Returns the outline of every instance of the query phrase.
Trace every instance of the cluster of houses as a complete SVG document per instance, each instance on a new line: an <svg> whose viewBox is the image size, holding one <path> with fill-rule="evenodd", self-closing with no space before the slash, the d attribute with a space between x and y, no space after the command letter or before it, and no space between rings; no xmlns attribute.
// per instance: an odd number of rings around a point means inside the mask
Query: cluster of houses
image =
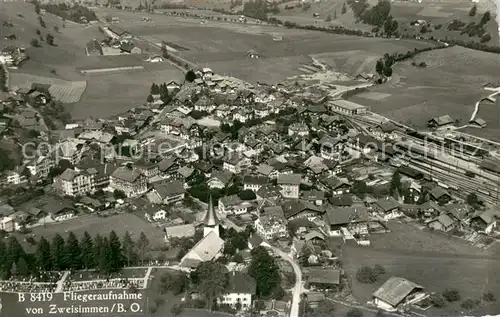
<svg viewBox="0 0 500 317"><path fill-rule="evenodd" d="M142 49L136 45L131 34L130 33L117 28L113 26L114 27L103 27L102 30L106 37L104 40L93 39L86 43L85 52L87 56L113 55L128 54L142 54Z"/></svg>
<svg viewBox="0 0 500 317"><path fill-rule="evenodd" d="M193 268L201 262L215 259L220 255L224 244L219 231L220 222L229 219L235 223L244 218L256 230L249 242L249 249L276 240L292 240L293 255L312 266L305 276L310 290L319 291L342 288L342 270L331 263L334 256L325 243L330 236L368 246L370 235L385 232L384 221L400 217L411 217L423 221L428 227L445 232L472 229L485 234L493 233L500 215L496 210L475 211L465 204L456 202L446 189L424 180L421 174L406 166L399 167L403 185L412 196L412 200L360 190L360 184L372 188L387 188L393 171L387 166L386 172L375 175L365 172L355 172L353 166L379 165L390 160L390 145L380 154L381 146L392 139L397 127L387 122L380 123L368 136L348 127L346 116L358 115L367 111L366 107L344 100L328 100L318 92L304 92L302 88L286 83L264 88L252 86L234 78L219 76L206 67L196 72L196 80L182 86L172 80L166 87L175 97L166 105L159 95L151 95L147 103L113 119L87 119L55 132L51 150L37 155L5 173L3 185L27 186L37 182L47 182L57 196L36 207L18 208L3 202L0 208L0 229L10 232L50 215L51 221L62 221L76 216L81 208L97 211L123 204L130 206L152 223L166 223L164 239L194 237L196 224L203 224L204 236L180 261L180 265ZM374 295L376 304L389 310L405 300L412 301L421 287L403 279L393 278ZM205 194L219 193L212 202L212 195L204 219L194 222L172 214L171 210L184 202L193 188L202 188ZM244 275L235 273L231 278L234 282L234 291L221 299L225 304L249 307L256 286ZM22 125L33 119L36 126L37 116L25 113L28 109L19 108L13 116ZM19 96L15 95L2 103L2 107L20 103ZM133 159L132 154L141 149L147 149L139 159ZM143 130L153 130L155 137L143 137ZM400 289L404 296L396 295L394 289ZM223 125L213 126L205 122L218 122Z"/></svg>
<svg viewBox="0 0 500 317"><path fill-rule="evenodd" d="M28 59L28 55L27 55L24 47L6 46L8 47L3 48L0 53L0 64L6 65L8 67L19 67L24 60Z"/></svg>

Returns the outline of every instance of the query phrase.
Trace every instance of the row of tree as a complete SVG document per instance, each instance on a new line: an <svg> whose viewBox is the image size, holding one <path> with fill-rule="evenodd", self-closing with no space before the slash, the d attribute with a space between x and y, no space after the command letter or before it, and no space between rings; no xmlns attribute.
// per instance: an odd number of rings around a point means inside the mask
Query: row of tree
<svg viewBox="0 0 500 317"><path fill-rule="evenodd" d="M166 83L159 84L153 83L150 89L150 95L148 95L147 100L149 102L153 102L154 100L153 95L160 95L160 98L164 104L166 104L170 102L172 98L172 97L169 93Z"/></svg>
<svg viewBox="0 0 500 317"><path fill-rule="evenodd" d="M85 269L96 269L105 274L117 272L125 266L137 264L143 260L149 246L149 242L145 234L141 233L138 241L133 241L130 233L126 232L121 241L114 230L106 237L97 234L93 239L88 232L84 233L80 241L73 232L69 232L66 241L60 234L56 234L50 242L42 236L36 245L36 250L33 254L26 252L15 236L10 236L6 244L0 240L0 274L2 279L7 279L13 275L24 276L36 275L41 272Z"/></svg>

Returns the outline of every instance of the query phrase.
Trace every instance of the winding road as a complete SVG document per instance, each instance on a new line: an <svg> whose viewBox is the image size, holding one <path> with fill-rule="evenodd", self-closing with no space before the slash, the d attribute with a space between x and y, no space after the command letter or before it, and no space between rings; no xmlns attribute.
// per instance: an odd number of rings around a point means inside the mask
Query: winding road
<svg viewBox="0 0 500 317"><path fill-rule="evenodd" d="M293 292L292 303L290 313L290 317L299 317L299 304L301 299L301 295L303 292L302 273L301 269L299 265L292 257L281 250L274 247L271 249L284 260L291 264L295 274L296 278L295 287L294 285Z"/></svg>

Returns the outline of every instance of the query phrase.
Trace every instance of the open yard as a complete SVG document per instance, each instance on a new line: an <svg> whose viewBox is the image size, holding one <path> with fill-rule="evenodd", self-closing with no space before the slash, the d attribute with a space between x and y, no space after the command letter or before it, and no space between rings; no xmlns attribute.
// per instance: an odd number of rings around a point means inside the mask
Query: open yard
<svg viewBox="0 0 500 317"><path fill-rule="evenodd" d="M396 65L392 79L388 83L374 87L370 91L382 94L383 98L374 98L374 95L362 94L352 97L351 100L371 107L372 111L401 122L421 128L425 127L427 122L431 118L448 114L461 125L467 124L473 112L475 103L481 98L492 93L482 89L484 84L491 83L498 83L499 55L458 47L445 48L419 54L412 60ZM488 126L484 129L471 129L471 133L498 139L500 138L498 109L492 103L491 106L481 106L478 116L486 120ZM424 61L428 67L420 68L410 65L414 60L417 64Z"/></svg>
<svg viewBox="0 0 500 317"><path fill-rule="evenodd" d="M163 246L163 233L161 229L154 227L137 216L131 213L122 214L106 217L102 217L86 215L73 219L61 222L48 224L44 226L34 227L29 235L34 234L37 241L41 236L51 239L58 233L64 237L71 231L80 238L86 230L92 236L99 234L105 236L109 235L110 231L114 230L119 237L123 237L126 231L130 232L131 236L135 241L139 238L141 232L144 232L149 239L151 248L159 248ZM25 247L32 247L24 240L27 235L17 234L19 241L24 243Z"/></svg>
<svg viewBox="0 0 500 317"><path fill-rule="evenodd" d="M485 291L491 291L500 297L500 274L499 276L500 255L487 251L474 248L459 239L450 237L434 232L422 231L411 225L394 222L388 222L390 233L372 235L369 239L373 242L371 247L344 246L341 258L343 266L351 281L353 294L361 304L371 299L371 294L391 276L403 277L423 286L428 292L441 292L448 288L454 288L459 290L463 299L468 298L479 299ZM358 268L365 266L372 267L377 264L382 265L387 273L380 277L375 284L362 284L357 281L355 275ZM440 310L434 310L429 315L452 315L461 314L459 304L450 305ZM500 306L484 306L480 310L491 313L495 312Z"/></svg>

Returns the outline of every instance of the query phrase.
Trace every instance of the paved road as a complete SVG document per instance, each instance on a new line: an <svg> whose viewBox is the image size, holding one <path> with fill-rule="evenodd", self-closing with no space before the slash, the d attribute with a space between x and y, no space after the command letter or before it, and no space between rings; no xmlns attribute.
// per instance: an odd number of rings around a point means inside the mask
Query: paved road
<svg viewBox="0 0 500 317"><path fill-rule="evenodd" d="M300 267L298 263L290 256L284 252L278 249L273 247L273 251L283 259L292 265L296 278L296 282L293 291L292 305L291 306L290 317L299 317L299 306L301 294L303 293L302 272Z"/></svg>

